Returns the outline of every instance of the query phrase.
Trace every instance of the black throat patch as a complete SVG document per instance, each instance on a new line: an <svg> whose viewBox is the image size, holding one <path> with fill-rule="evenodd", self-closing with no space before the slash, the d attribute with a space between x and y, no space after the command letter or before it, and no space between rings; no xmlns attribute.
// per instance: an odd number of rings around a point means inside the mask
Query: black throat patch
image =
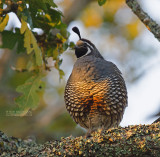
<svg viewBox="0 0 160 157"><path fill-rule="evenodd" d="M89 49L85 46L80 46L82 47L76 47L75 50L75 54L77 58L79 58L87 54L88 50Z"/></svg>

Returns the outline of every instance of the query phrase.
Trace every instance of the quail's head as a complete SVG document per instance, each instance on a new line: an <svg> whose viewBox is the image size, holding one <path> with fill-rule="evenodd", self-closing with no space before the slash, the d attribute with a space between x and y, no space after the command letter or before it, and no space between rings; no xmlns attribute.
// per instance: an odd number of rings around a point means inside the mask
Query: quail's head
<svg viewBox="0 0 160 157"><path fill-rule="evenodd" d="M96 49L95 45L88 40L83 38L81 38L80 32L78 28L77 27L73 27L72 30L79 36L79 40L77 42L75 46L75 54L77 58L79 58L90 53L94 50L96 50Z"/></svg>

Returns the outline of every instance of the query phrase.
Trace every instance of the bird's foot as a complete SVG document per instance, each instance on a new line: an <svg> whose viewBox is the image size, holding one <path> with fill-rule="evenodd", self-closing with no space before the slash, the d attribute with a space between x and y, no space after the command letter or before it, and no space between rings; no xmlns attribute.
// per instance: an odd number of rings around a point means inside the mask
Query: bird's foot
<svg viewBox="0 0 160 157"><path fill-rule="evenodd" d="M86 138L89 138L93 136L91 134L94 132L90 129L89 129L86 134L86 136L85 134Z"/></svg>

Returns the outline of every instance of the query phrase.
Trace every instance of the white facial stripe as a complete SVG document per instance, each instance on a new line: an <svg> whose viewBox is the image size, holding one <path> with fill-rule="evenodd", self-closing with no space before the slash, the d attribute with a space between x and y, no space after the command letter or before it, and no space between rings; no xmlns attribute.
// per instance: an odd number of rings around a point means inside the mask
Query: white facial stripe
<svg viewBox="0 0 160 157"><path fill-rule="evenodd" d="M88 50L86 54L84 55L89 55L87 54L91 53L91 51L89 47Z"/></svg>
<svg viewBox="0 0 160 157"><path fill-rule="evenodd" d="M93 50L94 49L92 45L91 45L86 42L85 42L87 45L89 47Z"/></svg>

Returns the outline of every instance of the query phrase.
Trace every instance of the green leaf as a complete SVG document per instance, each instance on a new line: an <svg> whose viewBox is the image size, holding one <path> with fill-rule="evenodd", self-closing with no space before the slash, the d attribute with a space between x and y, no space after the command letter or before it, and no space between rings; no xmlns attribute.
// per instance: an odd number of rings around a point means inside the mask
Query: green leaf
<svg viewBox="0 0 160 157"><path fill-rule="evenodd" d="M49 4L51 7L56 8L58 6L52 1L54 0L44 0L44 2Z"/></svg>
<svg viewBox="0 0 160 157"><path fill-rule="evenodd" d="M43 29L43 31L48 33L50 30L51 29L56 27L56 28L63 23L61 21L62 13L60 11L56 10L54 5L52 6L49 4L53 2L52 0L52 2L47 0L43 0L44 3L42 3L42 0L40 4L39 1L39 0L30 0L29 3L29 10L31 14L30 14L32 18L33 23L33 27L35 28L39 28ZM50 19L47 18L49 17L45 15L49 15L50 17ZM45 5L46 9L45 9L41 7L44 7Z"/></svg>
<svg viewBox="0 0 160 157"><path fill-rule="evenodd" d="M55 63L55 68L58 70L60 78L61 80L63 78L64 74L63 70L60 69L60 65L62 64L62 59L57 58L56 62Z"/></svg>
<svg viewBox="0 0 160 157"><path fill-rule="evenodd" d="M27 28L24 35L24 46L27 50L27 54L29 54L33 51L35 52L36 60L36 64L39 66L43 65L42 64L42 58L41 54L42 54L41 50L38 45L36 39L31 31Z"/></svg>
<svg viewBox="0 0 160 157"><path fill-rule="evenodd" d="M70 48L74 48L75 44L74 42L70 42L69 45Z"/></svg>
<svg viewBox="0 0 160 157"><path fill-rule="evenodd" d="M34 18L38 11L44 10L43 11L43 12L48 13L48 10L50 7L55 8L58 6L52 1L54 0L30 0L29 3L30 8L29 9L32 15L30 16L32 16L32 20L33 20L33 16L34 16Z"/></svg>
<svg viewBox="0 0 160 157"><path fill-rule="evenodd" d="M31 16L28 8L26 8L21 12L22 16L23 19L27 18L27 21L26 21L30 26L33 30L33 24L32 17Z"/></svg>
<svg viewBox="0 0 160 157"><path fill-rule="evenodd" d="M0 34L2 34L2 46L0 47L5 48L13 49L14 48L17 41L17 39L16 34L11 31L4 31ZM8 40L9 39L11 40Z"/></svg>
<svg viewBox="0 0 160 157"><path fill-rule="evenodd" d="M48 3L49 7L53 7L53 8L57 7L55 3L54 4L53 0L31 0L32 3L34 7L38 8L36 9L41 9L46 12L48 11L47 5ZM36 3L36 7L35 5ZM30 2L30 4L31 4L31 3Z"/></svg>
<svg viewBox="0 0 160 157"><path fill-rule="evenodd" d="M17 52L16 50L17 53L26 52L26 48L24 46L24 35L19 35L19 37L17 39Z"/></svg>
<svg viewBox="0 0 160 157"><path fill-rule="evenodd" d="M101 6L105 4L106 2L106 0L98 0L98 4Z"/></svg>
<svg viewBox="0 0 160 157"><path fill-rule="evenodd" d="M24 39L23 41L24 35L22 35L20 34L20 30L17 28L16 28L14 33L11 31L6 31L6 30L1 33L2 35L2 43L1 48L6 48L13 49L17 44L17 53L24 52L25 52L26 49L24 47Z"/></svg>
<svg viewBox="0 0 160 157"><path fill-rule="evenodd" d="M36 108L39 102L39 99L38 92L43 89L44 85L44 82L40 79L42 79L42 75L36 75L31 77L25 82L25 83L17 87L16 90L17 92L22 93L22 95L16 98L15 101L15 102L19 107L20 108L24 110L27 110Z"/></svg>
<svg viewBox="0 0 160 157"><path fill-rule="evenodd" d="M2 22L1 24L0 22L0 32L2 32L6 26L8 22L9 18L9 15L7 14Z"/></svg>
<svg viewBox="0 0 160 157"><path fill-rule="evenodd" d="M37 4L39 8L40 9L45 10L43 11L47 12L47 8L46 3L43 2L46 0L33 0L36 1Z"/></svg>

